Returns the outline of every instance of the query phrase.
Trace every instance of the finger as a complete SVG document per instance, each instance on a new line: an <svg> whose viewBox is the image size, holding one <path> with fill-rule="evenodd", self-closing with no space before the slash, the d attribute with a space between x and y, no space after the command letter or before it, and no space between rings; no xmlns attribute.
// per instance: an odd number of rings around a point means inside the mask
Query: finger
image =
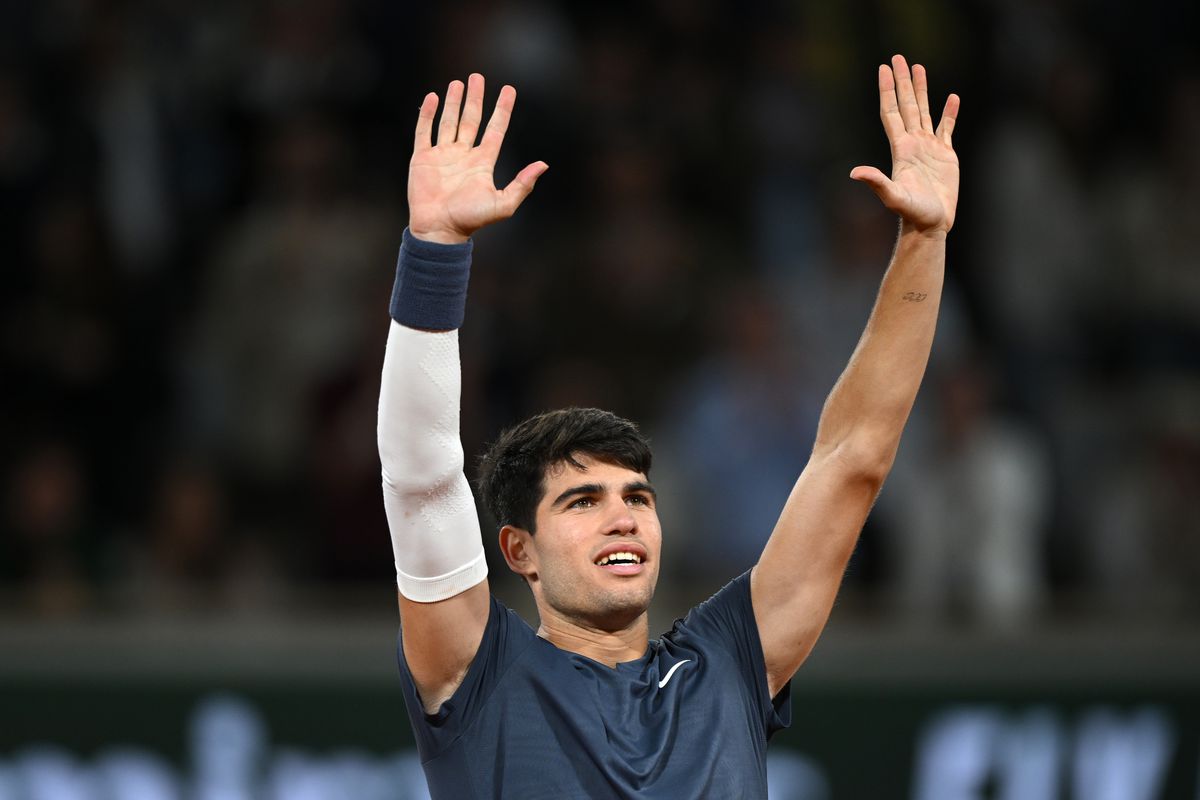
<svg viewBox="0 0 1200 800"><path fill-rule="evenodd" d="M947 145L952 145L952 136L961 102L959 96L955 94L950 94L946 101L936 133L936 135L944 141Z"/></svg>
<svg viewBox="0 0 1200 800"><path fill-rule="evenodd" d="M459 122L459 115L464 89L463 82L454 79L449 85L447 90L438 132L437 145L442 145L452 143L456 141Z"/></svg>
<svg viewBox="0 0 1200 800"><path fill-rule="evenodd" d="M516 92L512 86L505 85L501 90L494 109L482 139L480 146L494 157L498 154L508 127L512 111L515 104Z"/></svg>
<svg viewBox="0 0 1200 800"><path fill-rule="evenodd" d="M439 99L437 93L431 92L425 96L421 105L415 132L414 150L428 149L432 146L431 137L434 121Z"/></svg>
<svg viewBox="0 0 1200 800"><path fill-rule="evenodd" d="M461 119L459 123L457 140L472 146L474 145L482 115L483 101L485 82L484 77L478 73L474 73L469 76L467 85L466 96Z"/></svg>
<svg viewBox="0 0 1200 800"><path fill-rule="evenodd" d="M892 57L892 66L895 80L899 111L907 131L914 132L920 129L920 117L909 68L905 59L902 55L897 54Z"/></svg>
<svg viewBox="0 0 1200 800"><path fill-rule="evenodd" d="M892 181L877 168L868 166L857 166L849 172L851 179L867 184L880 199L886 207L893 210L898 207L901 196L899 189Z"/></svg>
<svg viewBox="0 0 1200 800"><path fill-rule="evenodd" d="M934 133L934 127L931 119L928 96L927 74L923 65L917 64L912 67L912 74L916 98L922 129L930 133Z"/></svg>
<svg viewBox="0 0 1200 800"><path fill-rule="evenodd" d="M880 65L878 72L878 79L880 99L880 117L889 141L893 141L904 133L904 124L899 112L896 96L894 76L890 67L886 65Z"/></svg>
<svg viewBox="0 0 1200 800"><path fill-rule="evenodd" d="M511 216L528 196L532 192L538 178L548 170L548 166L545 162L539 161L527 166L502 190L500 204L502 209L506 215Z"/></svg>

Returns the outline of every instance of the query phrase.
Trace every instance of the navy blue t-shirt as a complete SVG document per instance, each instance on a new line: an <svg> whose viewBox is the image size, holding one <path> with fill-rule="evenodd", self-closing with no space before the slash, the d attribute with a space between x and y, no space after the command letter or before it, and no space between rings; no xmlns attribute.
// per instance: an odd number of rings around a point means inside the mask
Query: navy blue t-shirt
<svg viewBox="0 0 1200 800"><path fill-rule="evenodd" d="M461 685L434 715L425 714L400 646L399 659L404 694L433 799L466 800L473 798L567 799L572 798L766 798L766 742L774 732L790 725L790 684L770 699L763 654L753 613L748 571L691 611L658 640L651 640L644 657L612 668L581 655L562 650L540 637L516 614L493 597L488 621L478 652Z"/></svg>

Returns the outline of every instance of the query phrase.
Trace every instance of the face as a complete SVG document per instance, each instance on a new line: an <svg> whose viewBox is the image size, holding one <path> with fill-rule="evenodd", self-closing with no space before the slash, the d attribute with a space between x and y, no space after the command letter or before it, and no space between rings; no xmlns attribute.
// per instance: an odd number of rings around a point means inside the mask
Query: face
<svg viewBox="0 0 1200 800"><path fill-rule="evenodd" d="M548 608L570 619L605 630L616 630L628 626L647 610L658 578L661 535L654 493L643 473L580 455L581 470L568 462L550 467L545 478L545 492L536 510L536 534L520 533L520 552L514 554L512 547L505 547L511 566L528 578L542 614Z"/></svg>

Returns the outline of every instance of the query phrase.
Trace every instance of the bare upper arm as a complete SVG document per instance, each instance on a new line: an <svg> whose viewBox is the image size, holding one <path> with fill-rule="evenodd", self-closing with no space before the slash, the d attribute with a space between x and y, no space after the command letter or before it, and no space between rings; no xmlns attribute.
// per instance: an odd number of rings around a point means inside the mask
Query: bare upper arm
<svg viewBox="0 0 1200 800"><path fill-rule="evenodd" d="M810 653L829 616L848 561L883 479L878 468L861 466L872 462L845 457L845 453L814 454L795 484L769 540L751 575L751 595L772 697L782 688Z"/></svg>
<svg viewBox="0 0 1200 800"><path fill-rule="evenodd" d="M480 644L488 619L490 608L489 584L486 579L470 588L445 600L429 603L418 603L398 594L404 656L426 712L433 713L450 697L462 682Z"/></svg>

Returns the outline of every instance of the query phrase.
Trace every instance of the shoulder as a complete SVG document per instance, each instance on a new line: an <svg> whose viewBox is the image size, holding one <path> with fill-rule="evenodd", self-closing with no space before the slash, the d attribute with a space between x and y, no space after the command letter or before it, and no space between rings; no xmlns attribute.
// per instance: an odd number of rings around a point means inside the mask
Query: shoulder
<svg viewBox="0 0 1200 800"><path fill-rule="evenodd" d="M444 726L451 718L462 720L472 715L481 701L486 699L509 667L526 650L536 637L535 632L518 614L493 595L489 595L489 607L487 619L477 649L471 659L454 678L453 685L426 703L422 703L403 644L403 628L400 634L400 644L398 648L398 663L411 716L415 723L418 719Z"/></svg>
<svg viewBox="0 0 1200 800"><path fill-rule="evenodd" d="M683 619L684 623L716 615L737 614L752 610L751 601L751 570L747 570L731 580L707 599L693 607Z"/></svg>
<svg viewBox="0 0 1200 800"><path fill-rule="evenodd" d="M706 600L693 607L683 618L676 620L671 630L664 638L672 639L688 637L715 638L732 642L744 636L746 627L755 628L750 589L750 570L732 580Z"/></svg>
<svg viewBox="0 0 1200 800"><path fill-rule="evenodd" d="M769 738L773 732L790 724L790 691L786 684L775 697L771 696L763 650L754 613L751 592L751 571L747 571L729 582L709 598L696 606L663 637L668 642L714 657L711 663L724 665L728 674L712 677L723 687L719 692L726 698L732 697L731 690L744 698L744 707Z"/></svg>

